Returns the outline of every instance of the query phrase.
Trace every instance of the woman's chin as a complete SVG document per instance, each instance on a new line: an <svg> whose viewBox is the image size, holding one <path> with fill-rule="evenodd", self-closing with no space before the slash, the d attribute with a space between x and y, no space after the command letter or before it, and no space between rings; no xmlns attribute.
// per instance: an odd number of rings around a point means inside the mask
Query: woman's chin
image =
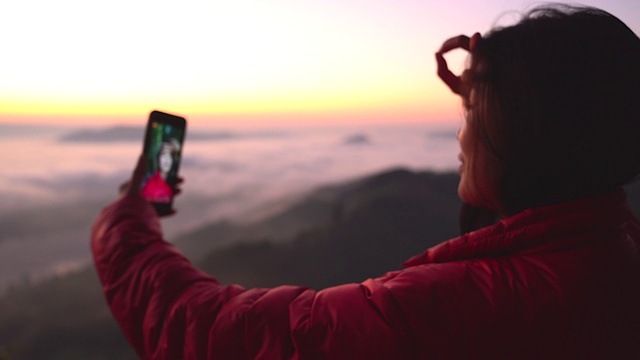
<svg viewBox="0 0 640 360"><path fill-rule="evenodd" d="M466 182L464 177L461 177L457 190L459 198L465 203L476 206L480 206L478 199L475 192L470 188L468 183Z"/></svg>
<svg viewBox="0 0 640 360"><path fill-rule="evenodd" d="M458 197L464 202L468 203L467 189L463 187L463 185L462 180L461 180L458 186L457 193L458 193Z"/></svg>

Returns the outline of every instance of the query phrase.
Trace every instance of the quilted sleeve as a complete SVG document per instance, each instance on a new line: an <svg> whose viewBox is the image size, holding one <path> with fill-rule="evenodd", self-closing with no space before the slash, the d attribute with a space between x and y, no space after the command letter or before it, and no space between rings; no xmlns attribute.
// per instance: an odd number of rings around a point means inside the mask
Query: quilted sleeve
<svg viewBox="0 0 640 360"><path fill-rule="evenodd" d="M196 269L170 244L163 240L158 219L152 207L141 198L128 197L122 199L105 209L94 224L91 245L96 268L101 281L106 299L115 318L128 340L142 359L345 359L364 358L371 359L412 358L413 343L404 319L394 299L381 280L368 280L361 284L350 284L327 289L319 292L302 287L284 286L268 289L245 289L236 285L222 286L213 278Z"/></svg>

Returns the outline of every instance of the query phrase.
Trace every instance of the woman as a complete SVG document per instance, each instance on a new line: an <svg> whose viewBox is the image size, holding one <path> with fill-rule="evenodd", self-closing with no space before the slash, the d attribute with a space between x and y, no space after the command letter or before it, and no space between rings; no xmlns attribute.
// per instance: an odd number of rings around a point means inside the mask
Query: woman
<svg viewBox="0 0 640 360"><path fill-rule="evenodd" d="M639 132L640 39L616 18L599 10L559 6L534 10L516 25L469 38L462 36L447 41L437 55L440 75L455 93L460 94L467 110L466 121L459 133L461 169L459 195L467 204L460 224L468 231L500 216L501 221L445 242L405 262L408 268L357 284L348 284L319 291L293 286L248 290L236 285L224 286L196 269L163 239L156 214L137 192L145 166L141 160L122 198L102 212L92 231L92 250L108 303L128 339L142 358L305 359L569 359L640 359L640 225L628 209L621 186L640 174L640 151L635 150ZM442 54L458 46L471 51L471 65L460 78L449 72Z"/></svg>
<svg viewBox="0 0 640 360"><path fill-rule="evenodd" d="M157 157L157 172L148 174L142 186L141 195L149 201L157 203L170 203L173 195L173 188L168 184L168 179L174 163L173 156L179 152L179 145L177 141L173 139L171 142L162 142Z"/></svg>

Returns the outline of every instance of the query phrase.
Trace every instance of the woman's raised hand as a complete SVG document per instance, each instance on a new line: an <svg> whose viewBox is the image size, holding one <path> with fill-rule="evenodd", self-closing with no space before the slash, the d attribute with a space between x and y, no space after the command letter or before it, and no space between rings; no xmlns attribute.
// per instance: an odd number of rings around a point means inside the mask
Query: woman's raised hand
<svg viewBox="0 0 640 360"><path fill-rule="evenodd" d="M446 61L443 55L452 50L460 48L472 52L481 37L480 33L476 33L470 38L465 35L460 35L449 39L444 42L436 54L435 53L437 64L437 71L438 75L449 87L455 94L462 95L462 82L461 77L456 75L449 69Z"/></svg>

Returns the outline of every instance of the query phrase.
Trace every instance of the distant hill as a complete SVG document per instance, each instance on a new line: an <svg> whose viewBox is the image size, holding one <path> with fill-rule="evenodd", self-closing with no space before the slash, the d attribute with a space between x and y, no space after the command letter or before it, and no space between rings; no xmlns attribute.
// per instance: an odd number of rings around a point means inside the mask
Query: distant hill
<svg viewBox="0 0 640 360"><path fill-rule="evenodd" d="M357 282L400 268L401 262L444 240L456 236L458 227L457 216L460 204L456 194L457 174L442 175L431 173L415 173L404 170L394 170L355 182L319 189L284 211L235 233L232 226L204 228L189 239L193 240L218 238L223 231L233 245L211 252L197 262L200 268L215 275L222 283L237 283L251 287L268 287L286 284L304 285L318 289L347 282Z"/></svg>
<svg viewBox="0 0 640 360"><path fill-rule="evenodd" d="M69 132L58 137L58 142L69 143L93 143L116 142L142 142L145 130L143 126L127 126L126 125L103 128L80 129ZM204 131L200 129L196 130L188 130L187 137L188 141L221 141L252 138L268 138L288 136L287 134L279 131L272 130L245 132L223 131Z"/></svg>
<svg viewBox="0 0 640 360"><path fill-rule="evenodd" d="M71 132L60 136L58 140L61 142L70 142L74 143L79 142L83 143L102 142L127 142L131 141L142 142L144 132L144 128L140 126L115 126L104 129L83 129Z"/></svg>

